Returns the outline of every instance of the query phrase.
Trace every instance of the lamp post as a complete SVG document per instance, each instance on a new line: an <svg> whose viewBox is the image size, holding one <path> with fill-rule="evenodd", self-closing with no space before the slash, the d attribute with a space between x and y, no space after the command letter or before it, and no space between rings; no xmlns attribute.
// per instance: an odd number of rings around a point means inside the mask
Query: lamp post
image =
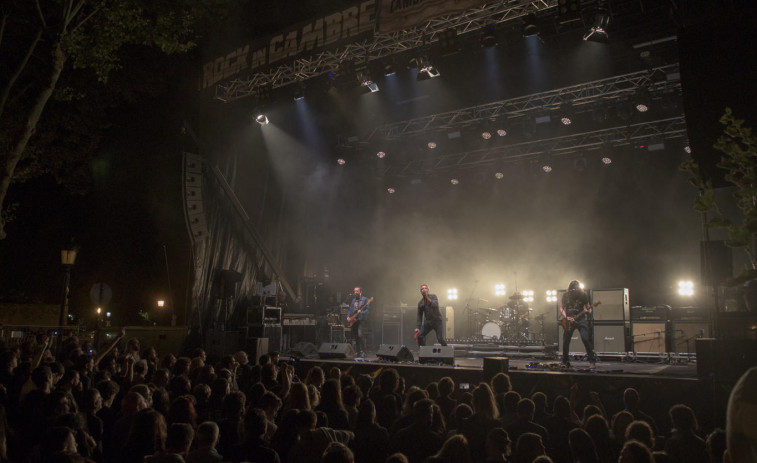
<svg viewBox="0 0 757 463"><path fill-rule="evenodd" d="M69 299L69 290L71 270L75 261L77 253L77 249L73 246L70 246L61 250L61 263L64 269L63 294L59 316L59 326L63 327L67 324L68 312L69 307L68 303Z"/></svg>

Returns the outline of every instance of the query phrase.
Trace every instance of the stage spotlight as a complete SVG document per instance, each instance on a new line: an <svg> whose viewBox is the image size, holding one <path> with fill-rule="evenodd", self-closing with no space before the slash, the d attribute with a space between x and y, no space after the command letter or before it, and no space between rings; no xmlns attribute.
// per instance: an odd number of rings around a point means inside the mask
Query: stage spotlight
<svg viewBox="0 0 757 463"><path fill-rule="evenodd" d="M534 298L534 291L532 290L525 290L522 292L523 298L524 302L533 302Z"/></svg>
<svg viewBox="0 0 757 463"><path fill-rule="evenodd" d="M297 101L305 98L305 87L303 83L301 83L295 86L294 96L293 97L294 101Z"/></svg>
<svg viewBox="0 0 757 463"><path fill-rule="evenodd" d="M480 43L483 48L491 48L497 45L498 42L495 33L494 26L492 25L484 28L481 36Z"/></svg>
<svg viewBox="0 0 757 463"><path fill-rule="evenodd" d="M559 114L560 114L560 120L563 126L567 126L573 123L574 117L574 109L570 103L566 103L561 106Z"/></svg>
<svg viewBox="0 0 757 463"><path fill-rule="evenodd" d="M448 300L457 300L458 298L458 290L455 288L451 288L450 290L449 288L447 292L448 296Z"/></svg>
<svg viewBox="0 0 757 463"><path fill-rule="evenodd" d="M536 17L533 13L524 17L524 23L523 27L522 32L523 37L527 37L539 34L538 33L538 27L536 23Z"/></svg>
<svg viewBox="0 0 757 463"><path fill-rule="evenodd" d="M427 145L429 149L435 149L437 146L436 142L430 141Z"/></svg>
<svg viewBox="0 0 757 463"><path fill-rule="evenodd" d="M378 92L379 88L377 84L372 80L370 73L366 70L358 72L358 79L361 83L361 86L368 90L372 93Z"/></svg>
<svg viewBox="0 0 757 463"><path fill-rule="evenodd" d="M501 137L503 137L507 135L507 131L504 129L498 129L497 131L497 135Z"/></svg>
<svg viewBox="0 0 757 463"><path fill-rule="evenodd" d="M396 74L396 70L394 64L392 63L386 63L388 64L384 65L383 72L385 77L388 77Z"/></svg>
<svg viewBox="0 0 757 463"><path fill-rule="evenodd" d="M496 172L494 175L497 180L499 180L503 179L504 175L502 172Z"/></svg>
<svg viewBox="0 0 757 463"><path fill-rule="evenodd" d="M382 151L380 151L376 154L379 159L383 159L386 155L386 153Z"/></svg>
<svg viewBox="0 0 757 463"><path fill-rule="evenodd" d="M424 55L419 58L418 63L418 68L419 70L415 80L420 81L427 80L429 79L438 77L440 73L437 68L433 65L431 61L428 57Z"/></svg>
<svg viewBox="0 0 757 463"><path fill-rule="evenodd" d="M340 165L344 165L346 164L346 160L343 158L339 158L338 160L337 158L337 163Z"/></svg>
<svg viewBox="0 0 757 463"><path fill-rule="evenodd" d="M557 291L555 290L547 290L546 293L546 301L549 302L556 302L557 300Z"/></svg>
<svg viewBox="0 0 757 463"><path fill-rule="evenodd" d="M561 123L566 126L571 124L572 123L572 119L569 117L565 116L561 118Z"/></svg>
<svg viewBox="0 0 757 463"><path fill-rule="evenodd" d="M397 191L394 188L390 187L386 189L389 194L393 194Z"/></svg>
<svg viewBox="0 0 757 463"><path fill-rule="evenodd" d="M506 295L505 286L504 284L495 284L494 291L495 296L502 296Z"/></svg>
<svg viewBox="0 0 757 463"><path fill-rule="evenodd" d="M602 157L601 161L603 164L604 165L609 165L612 163L612 159L606 156L604 157Z"/></svg>
<svg viewBox="0 0 757 463"><path fill-rule="evenodd" d="M552 171L552 167L550 165L546 164L545 163L542 167L542 170L546 173L550 173Z"/></svg>
<svg viewBox="0 0 757 463"><path fill-rule="evenodd" d="M692 151L690 145L689 146L688 144L684 146L684 150L687 154L691 154Z"/></svg>
<svg viewBox="0 0 757 463"><path fill-rule="evenodd" d="M607 43L609 38L607 31L607 27L610 21L609 13L605 10L599 9L594 15L592 26L589 29L583 36L583 40L588 41L592 41L602 43Z"/></svg>
<svg viewBox="0 0 757 463"><path fill-rule="evenodd" d="M453 185L457 185L459 184L459 180L456 178L452 178L450 181L451 184Z"/></svg>
<svg viewBox="0 0 757 463"><path fill-rule="evenodd" d="M481 137L486 140L491 139L492 136L490 132L486 131L484 131L481 133Z"/></svg>
<svg viewBox="0 0 757 463"><path fill-rule="evenodd" d="M636 95L635 101L635 107L638 112L647 112L649 109L651 104L649 95L647 91L643 90Z"/></svg>
<svg viewBox="0 0 757 463"><path fill-rule="evenodd" d="M261 113L260 113L255 116L255 120L258 124L262 125L266 125L270 122L268 118L265 114Z"/></svg>
<svg viewBox="0 0 757 463"><path fill-rule="evenodd" d="M694 286L692 281L678 281L678 294L682 296L686 296L688 297L693 296L694 292Z"/></svg>

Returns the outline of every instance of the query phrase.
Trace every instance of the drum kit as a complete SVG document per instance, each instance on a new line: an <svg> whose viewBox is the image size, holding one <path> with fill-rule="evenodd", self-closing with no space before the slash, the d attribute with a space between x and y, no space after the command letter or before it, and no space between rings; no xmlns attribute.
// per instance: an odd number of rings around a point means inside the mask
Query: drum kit
<svg viewBox="0 0 757 463"><path fill-rule="evenodd" d="M516 342L521 341L527 341L531 339L530 326L531 310L524 301L524 297L519 292L515 292L509 299L508 303L500 307L493 307L480 309L473 313L476 321L476 326L480 328L481 336L486 340L500 340Z"/></svg>

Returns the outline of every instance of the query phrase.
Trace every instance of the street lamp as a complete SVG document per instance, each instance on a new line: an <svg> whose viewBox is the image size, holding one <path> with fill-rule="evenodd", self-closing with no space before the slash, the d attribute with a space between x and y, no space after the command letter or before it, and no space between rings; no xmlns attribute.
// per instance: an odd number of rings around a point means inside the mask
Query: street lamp
<svg viewBox="0 0 757 463"><path fill-rule="evenodd" d="M63 327L67 322L68 314L69 290L71 270L75 262L78 250L75 246L69 245L68 247L61 250L61 263L64 269L63 294L59 316L59 326Z"/></svg>

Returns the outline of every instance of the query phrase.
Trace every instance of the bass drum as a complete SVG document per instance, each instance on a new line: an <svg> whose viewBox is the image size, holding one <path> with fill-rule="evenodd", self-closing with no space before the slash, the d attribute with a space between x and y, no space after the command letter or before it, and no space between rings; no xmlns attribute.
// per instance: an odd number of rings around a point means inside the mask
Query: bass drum
<svg viewBox="0 0 757 463"><path fill-rule="evenodd" d="M484 339L500 339L501 335L501 331L500 327L497 323L491 322L487 322L482 328L481 332Z"/></svg>

